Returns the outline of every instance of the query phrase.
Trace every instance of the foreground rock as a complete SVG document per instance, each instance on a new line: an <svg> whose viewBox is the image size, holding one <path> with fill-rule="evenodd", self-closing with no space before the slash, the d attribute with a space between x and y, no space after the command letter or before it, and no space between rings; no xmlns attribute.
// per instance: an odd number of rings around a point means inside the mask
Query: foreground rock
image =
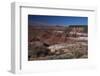
<svg viewBox="0 0 100 76"><path fill-rule="evenodd" d="M87 52L88 48L87 43L83 42L85 43L81 42L77 42L79 43L72 44L68 44L64 43L60 44L57 44L53 46L53 45L49 47L43 47L43 44L42 46L34 47L30 52L31 55L30 60L48 60L63 59L69 59L84 58L88 58L88 50Z"/></svg>

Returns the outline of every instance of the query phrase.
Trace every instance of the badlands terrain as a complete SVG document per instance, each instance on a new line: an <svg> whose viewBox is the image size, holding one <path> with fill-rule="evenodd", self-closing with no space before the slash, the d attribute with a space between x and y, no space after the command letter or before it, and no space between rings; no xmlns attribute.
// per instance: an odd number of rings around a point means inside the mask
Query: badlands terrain
<svg viewBox="0 0 100 76"><path fill-rule="evenodd" d="M88 58L88 34L87 30L88 28L87 26L77 25L61 26L57 25L53 26L41 26L33 25L29 25L28 28L28 59L29 61L36 60L47 60L64 59L78 59L83 58L81 59Z"/></svg>

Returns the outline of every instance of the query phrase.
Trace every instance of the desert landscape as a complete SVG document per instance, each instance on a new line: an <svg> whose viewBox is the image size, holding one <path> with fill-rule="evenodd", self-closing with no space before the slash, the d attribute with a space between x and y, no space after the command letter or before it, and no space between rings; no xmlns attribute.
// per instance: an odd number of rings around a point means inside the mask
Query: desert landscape
<svg viewBox="0 0 100 76"><path fill-rule="evenodd" d="M54 26L40 26L36 25L36 26L29 25L28 31L29 29L28 36L28 59L31 60L43 60L64 59L82 58L88 58L88 41L87 26L77 25L70 25L66 27L58 25Z"/></svg>
<svg viewBox="0 0 100 76"><path fill-rule="evenodd" d="M39 60L49 60L66 59L81 59L79 58L83 59L88 58L88 29L87 18L85 17L69 17L65 16L67 17L57 16L49 16L33 15L29 15L28 20L29 20L28 23L28 61Z"/></svg>

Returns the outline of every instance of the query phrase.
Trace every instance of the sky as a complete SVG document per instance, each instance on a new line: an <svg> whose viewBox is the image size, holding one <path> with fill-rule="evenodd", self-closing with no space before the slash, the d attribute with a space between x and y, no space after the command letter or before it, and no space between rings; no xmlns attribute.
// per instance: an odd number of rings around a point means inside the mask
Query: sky
<svg viewBox="0 0 100 76"><path fill-rule="evenodd" d="M30 25L31 21L33 23L41 23L55 25L65 26L72 25L88 25L88 17L81 17L77 16L79 17L75 16L54 16L40 15L28 15L28 21Z"/></svg>

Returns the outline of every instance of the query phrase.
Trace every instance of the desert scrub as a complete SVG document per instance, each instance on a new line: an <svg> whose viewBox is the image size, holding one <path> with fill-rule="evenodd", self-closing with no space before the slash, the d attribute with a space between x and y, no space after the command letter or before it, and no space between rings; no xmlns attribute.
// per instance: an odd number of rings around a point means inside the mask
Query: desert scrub
<svg viewBox="0 0 100 76"><path fill-rule="evenodd" d="M82 51L78 49L73 52L75 58L79 58L83 55L84 55Z"/></svg>
<svg viewBox="0 0 100 76"><path fill-rule="evenodd" d="M47 47L41 46L37 47L35 47L30 50L29 51L29 56L32 55L32 57L36 57L45 56L49 55L50 51Z"/></svg>
<svg viewBox="0 0 100 76"><path fill-rule="evenodd" d="M88 46L85 46L81 44L78 44L71 46L66 49L69 49L70 51L74 56L74 58L79 58L83 56L83 55L87 55Z"/></svg>
<svg viewBox="0 0 100 76"><path fill-rule="evenodd" d="M66 53L64 54L63 54L56 56L56 59L71 59L75 56L71 53Z"/></svg>
<svg viewBox="0 0 100 76"><path fill-rule="evenodd" d="M79 58L88 58L88 55L84 55Z"/></svg>

